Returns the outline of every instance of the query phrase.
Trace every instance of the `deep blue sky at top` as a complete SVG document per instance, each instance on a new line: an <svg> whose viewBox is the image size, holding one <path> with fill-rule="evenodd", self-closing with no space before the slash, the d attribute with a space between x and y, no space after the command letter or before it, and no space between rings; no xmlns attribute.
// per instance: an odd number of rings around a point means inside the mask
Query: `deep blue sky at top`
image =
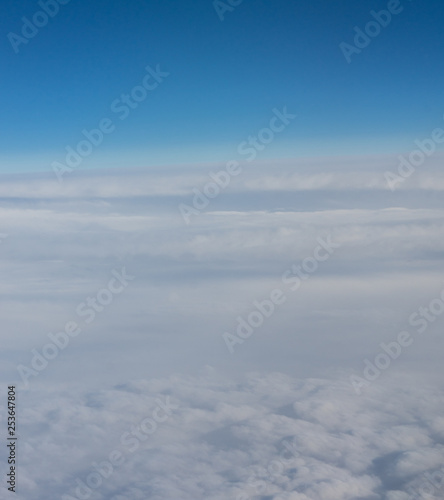
<svg viewBox="0 0 444 500"><path fill-rule="evenodd" d="M237 144L267 125L273 109L285 106L298 117L268 148L268 157L295 157L302 155L364 153L407 149L414 139L428 136L435 127L444 126L444 74L442 61L444 50L444 5L442 0L400 0L404 10L348 64L339 47L340 42L353 43L354 26L363 27L371 19L370 10L386 8L388 1L274 0L245 0L220 22L211 0L72 0L31 39L15 54L7 37L8 32L21 33L23 15L30 19L40 8L34 0L3 0L0 20L3 90L0 96L3 126L0 137L2 171L17 169L49 169L52 160L63 161L67 144L74 146L82 139L81 130L95 127L102 118L111 117L117 128L83 166L102 166L108 154L115 164L139 166L154 164L236 159ZM140 83L145 73L145 65L157 66L171 74L126 120L120 121L110 109L111 102Z"/></svg>

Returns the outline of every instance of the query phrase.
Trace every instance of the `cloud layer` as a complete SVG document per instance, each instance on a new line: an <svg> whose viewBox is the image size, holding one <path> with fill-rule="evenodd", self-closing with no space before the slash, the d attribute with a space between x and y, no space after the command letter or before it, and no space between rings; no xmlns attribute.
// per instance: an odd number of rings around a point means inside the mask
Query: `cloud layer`
<svg viewBox="0 0 444 500"><path fill-rule="evenodd" d="M363 397L356 397L350 386L339 379L296 379L280 373L251 373L239 381L222 378L208 366L198 378L175 375L163 379L141 380L102 390L40 390L26 396L21 404L19 491L16 498L42 500L51 492L51 499L67 495L104 500L194 498L224 499L269 498L284 500L416 499L424 485L433 485L426 476L441 471L444 485L444 394L440 389L418 385L418 381L407 376L388 378L383 387L374 387ZM169 401L170 415L154 427L152 414L159 401ZM118 465L109 466L112 453L120 453ZM436 481L435 492L430 498L442 498L442 490ZM151 418L150 425L142 423Z"/></svg>
<svg viewBox="0 0 444 500"><path fill-rule="evenodd" d="M19 386L20 462L18 499L75 496L76 487L97 500L212 498L298 500L406 500L432 483L424 474L439 476L443 457L442 392L437 388L442 374L442 316L440 306L444 219L437 156L391 192L383 174L396 166L396 158L379 158L320 159L250 166L186 224L179 210L180 203L193 203L193 189L203 190L210 174L224 165L160 170L73 172L61 185L49 175L5 176L0 188L0 244L2 340L0 375L5 387L13 382ZM350 383L350 374L362 376L367 360L374 362L384 343L392 342L402 330L410 333L415 341L365 386L359 398ZM95 463L108 461L115 450L126 459L99 487L81 490ZM131 453L121 438L141 426L157 429ZM423 333L412 328L411 316L432 305L435 312ZM168 397L178 408L164 420L156 400ZM230 353L223 334L235 335L245 332ZM285 298L266 315L267 305L277 290ZM333 252L317 252L320 239L333 242ZM244 327L261 309L263 318L258 327ZM116 273L133 276L119 292ZM24 369L28 370L26 391L22 386ZM72 334L72 321L79 327L79 334Z"/></svg>

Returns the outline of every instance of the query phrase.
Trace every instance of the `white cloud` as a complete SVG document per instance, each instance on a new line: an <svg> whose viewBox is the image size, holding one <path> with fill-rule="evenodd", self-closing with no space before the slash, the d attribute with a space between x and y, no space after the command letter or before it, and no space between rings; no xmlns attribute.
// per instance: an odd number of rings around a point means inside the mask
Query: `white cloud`
<svg viewBox="0 0 444 500"><path fill-rule="evenodd" d="M170 395L180 407L95 493L96 500L203 498L237 500L267 484L260 500L342 500L409 500L407 487L421 488L426 471L437 471L442 464L444 439L443 394L432 385L442 380L442 317L437 318L407 351L358 398L349 382L349 374L361 372L364 358L374 359L381 342L388 342L409 325L409 315L434 300L443 288L441 273L444 254L442 197L437 196L440 180L432 160L393 193L380 183L394 159L356 158L286 162L253 165L187 227L176 208L215 166L193 170L76 172L61 186L46 176L5 176L1 185L0 233L9 234L0 247L2 342L0 377L5 384L18 379L17 365L31 363L31 349L41 350L48 341L48 333L61 331L67 322L78 319L75 308L109 283L111 269L125 267L136 279L91 325L82 324L82 333L31 382L30 392L21 394L19 500L57 498L76 487L75 479L87 476L94 461L105 460L120 443L120 436L151 414L156 397ZM279 287L288 300L230 357L221 334L235 331L238 317L249 314L256 300L263 300ZM318 237L328 235L341 246L294 293L282 279L283 273L312 255ZM290 467L277 463L284 440L290 440L300 453ZM212 374L196 375L204 364L214 366L221 379Z"/></svg>
<svg viewBox="0 0 444 500"><path fill-rule="evenodd" d="M175 375L168 378L131 382L122 386L94 391L79 388L67 390L41 389L22 397L20 427L20 459L18 500L27 499L59 498L65 493L75 496L76 478L87 484L88 475L95 470L91 463L102 463L102 470L108 473L104 464L114 450L121 452L125 460L97 488L91 487L91 498L106 500L141 498L165 499L238 498L242 493L251 498L256 494L278 498L308 498L312 500L350 500L358 498L403 499L402 493L424 480L424 473L438 470L444 462L444 447L428 423L439 417L444 409L444 393L435 386L422 386L414 378L391 378L381 387L371 389L365 397L357 398L347 383L339 379L297 379L278 373L263 375L254 372L239 381L220 378L213 369L207 368L206 373L197 378ZM170 417L150 435L143 434L134 450L120 439L150 414L157 401L168 396L175 407Z"/></svg>

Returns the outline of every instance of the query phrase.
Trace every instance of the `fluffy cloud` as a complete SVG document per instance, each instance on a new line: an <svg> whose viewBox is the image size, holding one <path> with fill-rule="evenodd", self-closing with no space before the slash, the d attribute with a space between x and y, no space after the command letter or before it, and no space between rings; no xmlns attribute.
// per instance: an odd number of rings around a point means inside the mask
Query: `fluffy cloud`
<svg viewBox="0 0 444 500"><path fill-rule="evenodd" d="M383 386L371 388L365 396L357 397L348 383L340 379L296 379L280 373L252 373L240 380L222 378L209 366L199 377L172 376L168 378L136 381L108 389L89 391L78 387L69 390L39 389L22 398L21 405L18 483L18 499L61 498L65 495L104 500L195 498L224 499L255 498L329 500L420 498L420 489L433 488L433 483L426 478L435 476L435 492L428 498L441 498L443 489L437 487L439 476L444 480L444 441L436 432L444 407L444 393L435 386L418 386L418 381L406 376L388 378ZM154 412L159 400L167 403L172 407L153 428ZM110 456L118 451L121 455L119 465L110 466ZM141 423L151 419L148 429Z"/></svg>
<svg viewBox="0 0 444 500"><path fill-rule="evenodd" d="M299 161L251 166L186 226L177 207L192 199L192 189L203 185L217 166L187 170L75 172L61 185L47 175L5 176L1 185L0 244L2 343L0 377L4 384L21 383L17 366L31 366L36 351L42 353L51 333L62 332L69 321L77 321L83 330L42 371L31 377L29 391L20 391L19 499L61 498L81 489L97 463L111 460L112 451L120 452L125 460L96 488L90 487L92 500L162 499L369 500L409 500L427 493L438 498L444 440L443 395L435 386L442 372L442 317L437 313L422 336L410 331L409 316L434 301L442 291L443 208L435 157L392 192L385 186L384 172L396 167L396 157ZM365 359L373 360L385 344L406 328L416 341L357 397L348 379L352 373L362 375ZM286 300L230 355L223 340L223 333L235 333L238 323L277 288ZM87 324L76 308L102 295L114 272L125 268L135 279ZM338 246L328 259L317 263L313 272L306 273L296 291L282 277L295 272L313 255L320 237L331 238ZM179 407L165 420L157 407L159 398ZM135 441L127 437L139 426L156 431ZM205 364L215 368L198 375Z"/></svg>

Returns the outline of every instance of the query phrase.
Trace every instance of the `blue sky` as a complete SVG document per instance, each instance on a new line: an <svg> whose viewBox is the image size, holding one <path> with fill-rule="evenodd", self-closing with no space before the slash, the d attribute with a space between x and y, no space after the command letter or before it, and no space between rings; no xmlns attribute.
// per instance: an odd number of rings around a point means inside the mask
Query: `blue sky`
<svg viewBox="0 0 444 500"><path fill-rule="evenodd" d="M355 25L362 28L372 19L370 11L387 8L387 2L342 2L338 6L326 1L298 2L283 0L253 2L245 0L220 21L211 0L179 1L94 1L76 0L60 6L60 10L28 43L19 45L16 54L7 36L9 32L20 34L24 17L31 19L41 8L35 1L5 2L1 20L3 64L3 89L1 104L4 127L0 139L2 171L49 170L52 161L63 161L67 144L74 147L82 139L81 130L95 128L102 118L110 117L116 124L116 130L82 163L82 167L115 166L139 166L219 161L235 158L238 144L268 124L273 108L285 106L298 117L264 153L264 157L287 158L327 154L392 153L409 150L414 139L429 136L431 131L442 124L444 111L442 55L443 44L442 29L444 8L441 2L429 1L426 8L418 2L406 0L399 2L403 8L370 44L348 64L339 47L340 42L352 43ZM141 82L147 65L157 66L171 75L122 121L109 109L112 102Z"/></svg>

